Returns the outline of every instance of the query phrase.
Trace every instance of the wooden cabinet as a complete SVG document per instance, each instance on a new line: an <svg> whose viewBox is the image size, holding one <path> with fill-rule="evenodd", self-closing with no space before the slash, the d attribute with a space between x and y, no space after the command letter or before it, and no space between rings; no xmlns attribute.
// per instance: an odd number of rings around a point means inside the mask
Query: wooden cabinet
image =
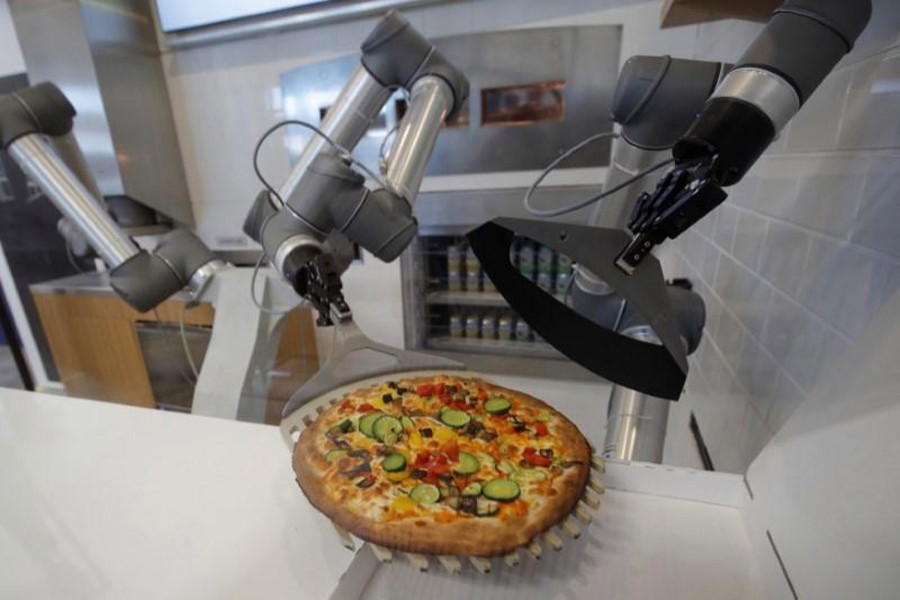
<svg viewBox="0 0 900 600"><path fill-rule="evenodd" d="M664 28L695 24L725 19L740 19L764 22L768 21L773 11L782 4L784 0L666 0L663 5L660 27Z"/></svg>
<svg viewBox="0 0 900 600"><path fill-rule="evenodd" d="M138 323L161 323L178 324L184 304L183 300L169 300L159 306L155 312L139 313L115 296L59 293L41 293L34 291L33 297L61 379L68 395L152 408L157 407L142 351L137 328ZM292 393L319 368L313 320L309 309L298 309L287 315L274 369L276 376L270 379L267 402L266 423L278 423L282 406ZM185 312L185 325L213 326L214 310L210 304L202 304Z"/></svg>

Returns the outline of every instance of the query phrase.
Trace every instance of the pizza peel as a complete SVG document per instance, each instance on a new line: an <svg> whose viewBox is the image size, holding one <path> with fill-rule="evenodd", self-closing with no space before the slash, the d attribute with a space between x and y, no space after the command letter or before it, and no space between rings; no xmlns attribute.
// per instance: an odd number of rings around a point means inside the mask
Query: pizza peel
<svg viewBox="0 0 900 600"><path fill-rule="evenodd" d="M303 429L313 423L319 415L345 395L359 388L383 382L387 375L397 378L438 376L457 370L460 376L481 378L490 381L489 376L467 370L463 364L446 358L397 348L376 342L367 337L352 320L348 319L335 325L335 341L330 357L315 375L293 394L284 410L280 429L291 453ZM600 495L606 490L600 476L605 470L603 459L592 453L591 472L583 495L570 514L522 547L533 559L539 559L544 551L540 542L557 552L563 548L563 539L554 528L573 539L580 537L581 531L576 519L586 526L592 522L592 512L600 507ZM492 570L492 559L474 556L426 555L395 551L365 541L369 544L378 560L383 563L391 563L395 555L403 556L418 570L427 571L432 557L450 573L461 573L465 560L480 572L487 573ZM344 546L352 550L356 550L357 542L351 534L332 522L335 531ZM518 548L502 558L508 566L519 564Z"/></svg>

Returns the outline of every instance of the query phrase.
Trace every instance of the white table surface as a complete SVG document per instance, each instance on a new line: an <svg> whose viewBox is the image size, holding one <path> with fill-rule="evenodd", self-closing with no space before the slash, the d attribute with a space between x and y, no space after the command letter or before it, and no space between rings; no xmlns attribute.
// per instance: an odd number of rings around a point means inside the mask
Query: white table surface
<svg viewBox="0 0 900 600"><path fill-rule="evenodd" d="M329 525L310 508L294 482L289 455L277 428L5 389L0 389L0 598L37 600L98 598L123 599L285 598L319 600L330 596L354 555L339 545Z"/></svg>
<svg viewBox="0 0 900 600"><path fill-rule="evenodd" d="M596 521L579 539L536 563L526 556L516 569L495 563L495 572L484 576L470 568L453 577L434 565L428 574L417 573L403 561L376 567L369 551L356 555L340 546L329 525L307 503L295 485L289 455L276 428L11 390L0 389L0 598L167 598L288 598L297 599L356 598L364 586L363 598L398 600L478 598L528 600L597 598L626 599L765 598L739 509L740 477L645 465L611 465L605 478L609 488Z"/></svg>

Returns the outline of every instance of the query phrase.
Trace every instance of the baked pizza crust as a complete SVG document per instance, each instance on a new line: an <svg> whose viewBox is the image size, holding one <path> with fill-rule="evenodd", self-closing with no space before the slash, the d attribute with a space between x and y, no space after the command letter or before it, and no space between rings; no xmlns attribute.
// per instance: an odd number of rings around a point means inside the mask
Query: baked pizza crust
<svg viewBox="0 0 900 600"><path fill-rule="evenodd" d="M376 522L331 499L327 491L327 485L314 461L316 440L325 435L327 418L319 418L303 431L294 449L293 466L299 487L313 506L342 528L362 539L394 550L433 555L465 555L488 557L508 554L518 547L526 545L536 536L549 529L570 514L583 494L589 477L591 450L583 435L569 419L542 401L524 393L488 383L480 379L460 377L454 374L453 378L477 381L484 389L514 396L518 404L550 412L556 429L562 433L555 438L567 444L569 456L578 463L553 480L554 495L547 497L543 506L532 514L500 518L466 518L453 522L436 522L427 515L406 518L393 522ZM433 382L434 377L418 379L404 379L412 384ZM368 388L349 394L365 393Z"/></svg>

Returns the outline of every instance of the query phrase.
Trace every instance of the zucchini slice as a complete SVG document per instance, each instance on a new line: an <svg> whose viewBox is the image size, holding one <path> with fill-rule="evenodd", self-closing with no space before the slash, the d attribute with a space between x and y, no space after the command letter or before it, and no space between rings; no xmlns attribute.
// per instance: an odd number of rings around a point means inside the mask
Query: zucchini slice
<svg viewBox="0 0 900 600"><path fill-rule="evenodd" d="M345 419L333 427L338 430L342 433L346 433L352 430L353 425L350 419Z"/></svg>
<svg viewBox="0 0 900 600"><path fill-rule="evenodd" d="M482 491L482 484L478 482L472 482L463 489L461 493L463 497L477 497L481 495Z"/></svg>
<svg viewBox="0 0 900 600"><path fill-rule="evenodd" d="M544 470L527 468L525 469L521 469L515 472L512 476L517 482L539 482L547 480L549 476Z"/></svg>
<svg viewBox="0 0 900 600"><path fill-rule="evenodd" d="M475 454L481 464L487 465L488 467L492 469L496 467L496 462L492 456L486 453L480 452Z"/></svg>
<svg viewBox="0 0 900 600"><path fill-rule="evenodd" d="M479 517L487 517L495 515L500 511L497 502L489 500L483 497L477 498L476 513Z"/></svg>
<svg viewBox="0 0 900 600"><path fill-rule="evenodd" d="M471 420L471 415L463 411L447 408L440 413L440 421L447 426L455 428L461 428L466 426Z"/></svg>
<svg viewBox="0 0 900 600"><path fill-rule="evenodd" d="M381 442L388 444L396 443L399 434L404 430L400 420L395 417L385 415L376 420L372 426L372 433L375 439Z"/></svg>
<svg viewBox="0 0 900 600"><path fill-rule="evenodd" d="M400 419L404 429L408 431L412 431L415 430L415 425L411 418L403 414Z"/></svg>
<svg viewBox="0 0 900 600"><path fill-rule="evenodd" d="M373 412L367 414L360 418L358 426L359 431L369 438L374 437L373 434L372 428L375 422L385 415L380 412Z"/></svg>
<svg viewBox="0 0 900 600"><path fill-rule="evenodd" d="M518 470L508 459L503 459L497 466L498 470L508 475L514 474Z"/></svg>
<svg viewBox="0 0 900 600"><path fill-rule="evenodd" d="M492 500L507 502L517 499L520 494L520 489L518 484L510 479L502 478L492 480L484 484L482 491L485 497Z"/></svg>
<svg viewBox="0 0 900 600"><path fill-rule="evenodd" d="M485 402L484 407L488 413L498 415L507 413L511 407L511 403L506 399L498 397L494 397Z"/></svg>
<svg viewBox="0 0 900 600"><path fill-rule="evenodd" d="M394 453L386 457L382 462L382 468L387 472L395 472L402 471L406 466L406 458L402 454Z"/></svg>
<svg viewBox="0 0 900 600"><path fill-rule="evenodd" d="M348 451L343 449L332 449L325 454L325 458L327 462L332 463L344 457L348 456Z"/></svg>
<svg viewBox="0 0 900 600"><path fill-rule="evenodd" d="M459 475L470 475L476 472L480 469L480 464L477 457L472 454L460 451L457 465L452 468L453 472Z"/></svg>
<svg viewBox="0 0 900 600"><path fill-rule="evenodd" d="M440 491L438 487L432 484L419 484L412 488L409 493L409 497L416 502L420 504L435 504L440 498Z"/></svg>

